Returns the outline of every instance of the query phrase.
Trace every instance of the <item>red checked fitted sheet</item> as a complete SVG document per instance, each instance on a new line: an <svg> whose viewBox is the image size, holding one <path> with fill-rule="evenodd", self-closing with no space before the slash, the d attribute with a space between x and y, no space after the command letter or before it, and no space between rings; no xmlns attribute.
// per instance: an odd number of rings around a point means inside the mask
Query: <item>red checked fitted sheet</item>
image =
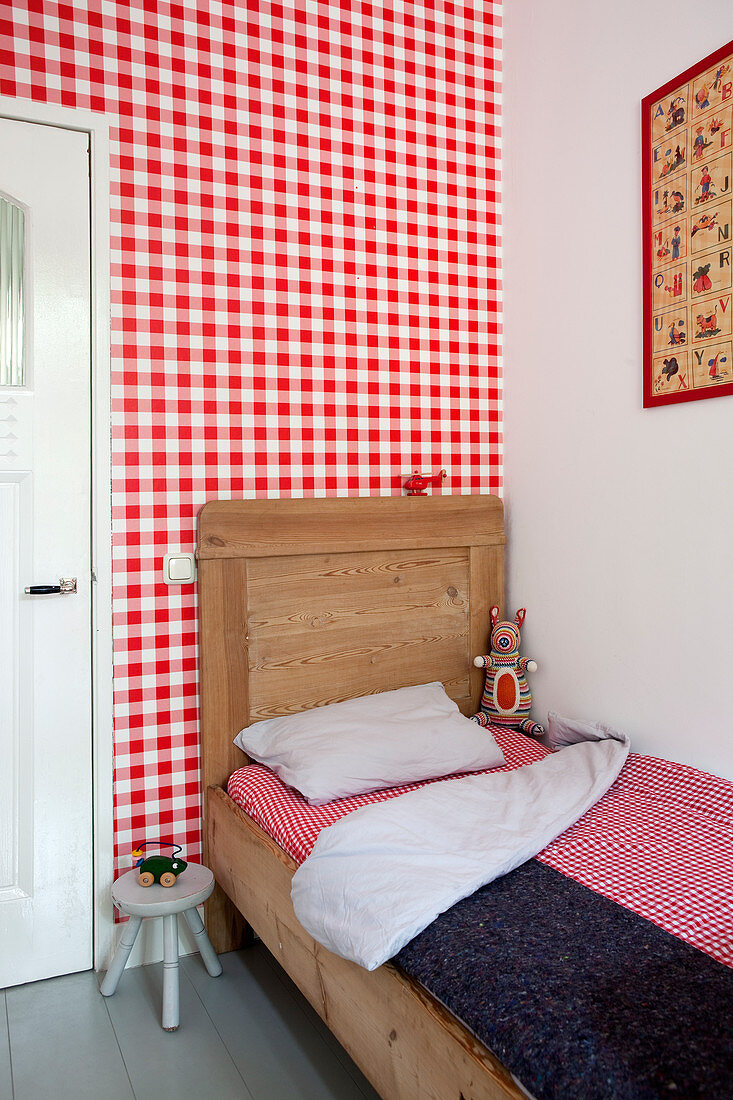
<svg viewBox="0 0 733 1100"><path fill-rule="evenodd" d="M729 966L733 966L733 783L680 764L632 753L616 783L580 820L538 854L537 859L646 918ZM232 774L227 789L230 796L286 851L299 863L307 857L320 831L360 806L387 800L425 784L421 783L364 794L313 807L264 766L251 764ZM493 727L492 732L506 759L505 771L536 762L549 751L518 733Z"/></svg>

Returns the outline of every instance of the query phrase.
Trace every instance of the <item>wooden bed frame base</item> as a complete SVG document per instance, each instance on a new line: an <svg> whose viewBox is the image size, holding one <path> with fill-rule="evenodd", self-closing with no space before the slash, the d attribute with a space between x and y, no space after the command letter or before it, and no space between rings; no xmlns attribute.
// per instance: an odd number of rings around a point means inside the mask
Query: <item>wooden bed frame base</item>
<svg viewBox="0 0 733 1100"><path fill-rule="evenodd" d="M248 761L232 742L238 730L254 721L372 692L440 680L465 714L476 712L483 685L483 672L472 665L473 656L486 650L492 604L503 605L503 508L497 497L436 497L213 501L199 513L199 583L202 750L206 824L204 858L219 884L206 906L207 930L218 952L241 946L247 924L253 928L385 1100L525 1100L526 1094L482 1043L417 983L388 963L371 973L329 952L308 935L296 919L289 894L296 863L222 790L232 772Z"/></svg>
<svg viewBox="0 0 733 1100"><path fill-rule="evenodd" d="M526 1096L499 1061L457 1019L417 983L389 964L370 972L327 951L302 928L293 911L289 884L297 865L220 787L209 787L207 794L208 865L238 911L243 913L270 952L277 959L384 1100L526 1100ZM231 924L221 906L218 913L227 937ZM209 919L208 931L216 945L217 930Z"/></svg>

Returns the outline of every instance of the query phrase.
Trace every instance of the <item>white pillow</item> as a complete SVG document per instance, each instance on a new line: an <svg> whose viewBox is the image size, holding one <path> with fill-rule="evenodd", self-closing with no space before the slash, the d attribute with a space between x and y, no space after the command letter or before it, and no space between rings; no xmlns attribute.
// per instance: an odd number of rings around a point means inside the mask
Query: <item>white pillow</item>
<svg viewBox="0 0 733 1100"><path fill-rule="evenodd" d="M311 805L318 805L351 795L446 775L501 766L506 761L490 733L462 715L439 681L357 698L288 716L261 721L243 729L233 741L249 756L273 770L286 784L299 790Z"/></svg>
<svg viewBox="0 0 733 1100"><path fill-rule="evenodd" d="M610 739L616 740L626 744L630 744L629 737L624 733L617 731L611 727L600 723L562 717L555 712L548 712L548 721L547 737L551 750L556 751L568 746L586 741L596 741Z"/></svg>

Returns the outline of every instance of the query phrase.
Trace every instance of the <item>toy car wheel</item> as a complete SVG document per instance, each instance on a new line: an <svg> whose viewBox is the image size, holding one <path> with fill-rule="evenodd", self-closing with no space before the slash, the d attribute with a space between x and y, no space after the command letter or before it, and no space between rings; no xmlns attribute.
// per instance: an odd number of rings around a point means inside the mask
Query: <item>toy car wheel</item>
<svg viewBox="0 0 733 1100"><path fill-rule="evenodd" d="M160 877L160 884L165 887L171 887L175 883L176 879L176 875L172 872L169 871L164 873Z"/></svg>
<svg viewBox="0 0 733 1100"><path fill-rule="evenodd" d="M154 875L150 871L146 871L141 873L138 877L138 881L141 886L146 887L151 886L154 882Z"/></svg>

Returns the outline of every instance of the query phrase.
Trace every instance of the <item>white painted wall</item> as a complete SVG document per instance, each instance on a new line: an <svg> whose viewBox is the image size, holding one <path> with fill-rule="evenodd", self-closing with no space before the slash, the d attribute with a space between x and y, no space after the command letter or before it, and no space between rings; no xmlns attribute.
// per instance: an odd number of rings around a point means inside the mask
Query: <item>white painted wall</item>
<svg viewBox="0 0 733 1100"><path fill-rule="evenodd" d="M528 607L522 650L541 666L531 678L538 720L551 708L567 715L602 720L630 732L636 750L687 762L733 779L733 397L642 410L640 98L733 38L732 0L709 0L704 9L685 0L614 0L506 0L504 75L505 498L508 524L508 607Z"/></svg>

